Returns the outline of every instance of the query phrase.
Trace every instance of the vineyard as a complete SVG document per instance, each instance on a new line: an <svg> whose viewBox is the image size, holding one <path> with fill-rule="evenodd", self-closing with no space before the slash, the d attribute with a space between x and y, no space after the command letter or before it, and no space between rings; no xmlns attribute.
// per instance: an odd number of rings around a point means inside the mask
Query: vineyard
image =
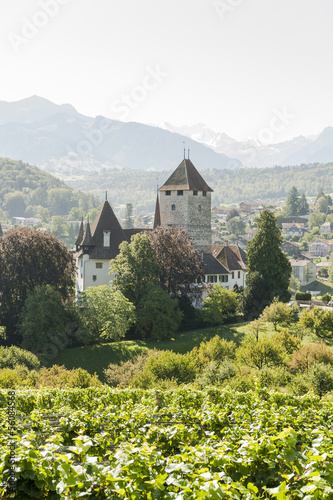
<svg viewBox="0 0 333 500"><path fill-rule="evenodd" d="M82 389L57 389L0 391L1 446L0 463L0 498L81 499L123 499L134 500L173 499L177 500L202 499L326 499L333 498L333 404L312 395L298 397L259 389L255 392L237 393L227 389L208 389L202 392L183 387L174 391L114 390L107 387ZM15 482L10 482L11 462L15 467ZM15 412L15 420L10 416Z"/></svg>

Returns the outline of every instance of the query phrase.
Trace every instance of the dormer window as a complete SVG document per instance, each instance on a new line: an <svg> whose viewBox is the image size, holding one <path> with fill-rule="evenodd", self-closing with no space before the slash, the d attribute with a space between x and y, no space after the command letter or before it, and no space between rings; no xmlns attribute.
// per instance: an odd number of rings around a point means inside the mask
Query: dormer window
<svg viewBox="0 0 333 500"><path fill-rule="evenodd" d="M103 247L105 248L109 248L110 246L111 235L111 231L103 231Z"/></svg>

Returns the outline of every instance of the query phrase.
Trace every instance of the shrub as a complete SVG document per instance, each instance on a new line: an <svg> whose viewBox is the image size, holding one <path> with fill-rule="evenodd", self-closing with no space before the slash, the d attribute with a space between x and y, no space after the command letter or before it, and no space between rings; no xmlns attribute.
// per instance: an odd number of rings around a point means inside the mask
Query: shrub
<svg viewBox="0 0 333 500"><path fill-rule="evenodd" d="M240 392L247 392L251 390L255 390L256 388L256 380L254 376L250 374L240 374L229 380L231 381L229 381L228 385L234 390Z"/></svg>
<svg viewBox="0 0 333 500"><path fill-rule="evenodd" d="M259 372L258 376L260 383L262 387L273 388L277 389L277 388L282 386L286 386L290 380L291 376L285 367L281 366L276 367L265 367Z"/></svg>
<svg viewBox="0 0 333 500"><path fill-rule="evenodd" d="M295 300L310 301L312 296L310 292L303 292L297 291L295 294Z"/></svg>
<svg viewBox="0 0 333 500"><path fill-rule="evenodd" d="M212 326L224 323L226 319L235 316L238 305L238 295L234 292L226 289L222 286L214 285L213 289L212 289L204 300L202 315L204 322Z"/></svg>
<svg viewBox="0 0 333 500"><path fill-rule="evenodd" d="M28 369L24 366L15 365L15 368L4 368L0 369L0 387L5 389L9 389L21 386L30 386L32 385L30 381L27 376L28 376Z"/></svg>
<svg viewBox="0 0 333 500"><path fill-rule="evenodd" d="M313 363L322 363L326 364L333 365L333 347L327 346L323 341L316 343L309 343L303 346L297 351L294 352L288 366L292 372L301 371L308 371Z"/></svg>
<svg viewBox="0 0 333 500"><path fill-rule="evenodd" d="M289 306L285 303L274 300L270 305L265 308L260 317L264 321L273 323L274 327L274 330L276 330L278 324L289 325L293 320L293 313Z"/></svg>
<svg viewBox="0 0 333 500"><path fill-rule="evenodd" d="M283 348L288 354L292 354L295 350L299 349L300 343L301 343L301 339L292 334L286 329L282 329L281 331L273 336L272 339L282 346Z"/></svg>
<svg viewBox="0 0 333 500"><path fill-rule="evenodd" d="M276 366L284 364L285 352L284 348L272 338L260 338L257 342L251 337L247 337L240 348L237 351L237 358L243 363L248 366L254 367L260 370L265 366Z"/></svg>
<svg viewBox="0 0 333 500"><path fill-rule="evenodd" d="M96 374L92 375L82 368L68 370L63 366L54 365L49 368L42 368L40 371L40 376L36 385L38 387L51 387L58 388L63 387L76 388L74 387L83 388L93 386L100 386L101 384Z"/></svg>
<svg viewBox="0 0 333 500"><path fill-rule="evenodd" d="M159 351L155 350L151 350L145 353L141 354L136 357L127 361L122 362L119 364L110 364L104 371L106 381L110 386L115 387L124 388L129 386L132 379L138 376L142 371L149 357L156 354Z"/></svg>
<svg viewBox="0 0 333 500"><path fill-rule="evenodd" d="M330 301L332 297L331 296L329 293L327 293L322 296L322 301L326 304Z"/></svg>
<svg viewBox="0 0 333 500"><path fill-rule="evenodd" d="M314 363L311 368L310 374L310 378L313 390L317 395L321 397L328 392L333 391L333 374L331 366L324 363Z"/></svg>
<svg viewBox="0 0 333 500"><path fill-rule="evenodd" d="M211 361L204 369L200 376L196 379L195 383L202 388L206 387L210 385L220 385L224 382L236 376L236 370L234 364L229 359L225 359L223 363L220 364L215 361Z"/></svg>
<svg viewBox="0 0 333 500"><path fill-rule="evenodd" d="M171 351L162 351L151 357L150 356L143 370L142 375L152 374L156 379L169 380L174 379L178 384L191 382L195 379L197 371L195 358L192 353L182 354L175 353Z"/></svg>
<svg viewBox="0 0 333 500"><path fill-rule="evenodd" d="M311 391L312 387L311 381L308 375L309 374L300 373L298 373L292 377L290 384L290 388L293 395L298 396L302 396L306 394L310 391Z"/></svg>
<svg viewBox="0 0 333 500"><path fill-rule="evenodd" d="M29 351L20 348L15 346L7 347L0 346L0 368L13 368L19 365L27 367L29 369L39 369L40 363L36 355Z"/></svg>
<svg viewBox="0 0 333 500"><path fill-rule="evenodd" d="M215 335L210 341L201 343L199 348L197 352L198 359L200 365L205 365L213 361L219 363L223 362L226 359L235 359L236 344L232 341L228 341L222 338L218 335Z"/></svg>

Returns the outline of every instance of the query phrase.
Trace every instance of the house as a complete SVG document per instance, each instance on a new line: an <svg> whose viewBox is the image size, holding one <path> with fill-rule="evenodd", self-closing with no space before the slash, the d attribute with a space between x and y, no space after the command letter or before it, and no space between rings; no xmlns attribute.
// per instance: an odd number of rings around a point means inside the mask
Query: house
<svg viewBox="0 0 333 500"><path fill-rule="evenodd" d="M333 230L333 223L331 222L326 222L322 224L319 229L320 233L320 234L324 234L331 235Z"/></svg>
<svg viewBox="0 0 333 500"><path fill-rule="evenodd" d="M291 259L290 262L292 269L292 273L300 282L301 286L307 285L308 283L313 282L316 278L316 266L313 262L305 260L301 260Z"/></svg>
<svg viewBox="0 0 333 500"><path fill-rule="evenodd" d="M245 202L241 202L239 205L239 211L242 212L248 213L248 214L253 212L253 206L250 204Z"/></svg>
<svg viewBox="0 0 333 500"><path fill-rule="evenodd" d="M329 241L322 239L318 239L311 243L309 243L309 252L311 255L316 257L329 255L332 252L333 248L333 243Z"/></svg>
<svg viewBox="0 0 333 500"><path fill-rule="evenodd" d="M299 223L287 223L283 222L282 225L282 235L285 237L290 237L297 236L302 237L307 231L307 229L305 229L304 225Z"/></svg>
<svg viewBox="0 0 333 500"><path fill-rule="evenodd" d="M304 228L308 228L308 216L300 217L302 216L290 216L292 217L287 217L280 219L279 223L283 228L282 224L298 224L302 227Z"/></svg>
<svg viewBox="0 0 333 500"><path fill-rule="evenodd" d="M13 217L12 220L13 225L32 226L36 225L42 222L40 219L33 217L28 218L22 217Z"/></svg>
<svg viewBox="0 0 333 500"><path fill-rule="evenodd" d="M236 285L239 287L245 287L245 280L247 271L246 258L246 252L236 245L212 245L211 252L203 255L205 279L205 283L217 283L228 289L232 289Z"/></svg>
<svg viewBox="0 0 333 500"><path fill-rule="evenodd" d="M132 235L142 231L142 229L122 229L107 199L90 227L89 221L84 228L83 221L81 224L78 237L75 244L74 258L76 263L77 274L76 279L76 293L78 294L90 286L109 285L112 278L109 274L110 260L116 257L119 251L119 246L121 242L125 241L129 242Z"/></svg>
<svg viewBox="0 0 333 500"><path fill-rule="evenodd" d="M281 248L283 251L289 255L299 255L301 251L300 250L300 245L294 242L290 242L286 241L282 243Z"/></svg>

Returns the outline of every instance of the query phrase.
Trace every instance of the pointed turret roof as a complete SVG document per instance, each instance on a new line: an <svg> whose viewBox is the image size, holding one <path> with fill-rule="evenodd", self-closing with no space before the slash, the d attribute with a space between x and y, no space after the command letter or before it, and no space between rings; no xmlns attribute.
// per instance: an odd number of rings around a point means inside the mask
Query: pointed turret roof
<svg viewBox="0 0 333 500"><path fill-rule="evenodd" d="M94 246L95 244L95 243L91 234L90 225L88 221L87 223L85 232L81 245L84 246Z"/></svg>
<svg viewBox="0 0 333 500"><path fill-rule="evenodd" d="M80 246L82 243L84 235L84 226L83 221L82 219L81 223L78 236L76 241L75 244L76 247Z"/></svg>
<svg viewBox="0 0 333 500"><path fill-rule="evenodd" d="M213 191L204 180L195 167L192 162L188 159L184 159L177 168L171 175L161 188L159 188L159 191L174 190L187 190L208 191L212 192Z"/></svg>
<svg viewBox="0 0 333 500"><path fill-rule="evenodd" d="M157 196L155 210L154 223L153 227L154 229L159 226L161 225L160 210L159 198L157 194Z"/></svg>
<svg viewBox="0 0 333 500"><path fill-rule="evenodd" d="M95 245L95 247L91 254L91 258L110 259L115 258L118 253L119 244L123 241L128 241L128 239L112 209L108 201L105 201L102 207L91 226L91 232ZM111 231L111 238L110 247L103 247L104 235L103 236L104 231Z"/></svg>

